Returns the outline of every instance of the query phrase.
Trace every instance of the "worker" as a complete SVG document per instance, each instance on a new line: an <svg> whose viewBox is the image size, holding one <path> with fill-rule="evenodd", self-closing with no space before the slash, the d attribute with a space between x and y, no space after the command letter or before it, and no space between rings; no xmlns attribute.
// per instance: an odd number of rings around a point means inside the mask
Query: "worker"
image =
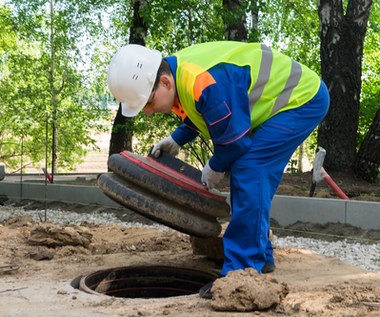
<svg viewBox="0 0 380 317"><path fill-rule="evenodd" d="M175 131L154 146L152 154L158 157L162 151L177 155L181 147L200 135L213 141L213 154L202 170L202 181L209 190L214 189L223 178L226 171L230 173L231 218L223 236L224 260L220 273L220 278L233 270L253 268L259 273L269 273L275 269L275 264L272 245L269 238L271 202L279 185L286 165L297 148L311 133L326 115L329 105L329 95L326 86L317 74L304 65L263 44L228 41L217 41L193 45L164 58L159 51L132 44L120 48L112 58L108 69L107 80L110 91L121 103L121 113L127 117L135 117L141 110L148 116L158 112L166 114L172 111L181 117L182 123ZM200 288L199 295L203 298L212 298L212 282Z"/></svg>

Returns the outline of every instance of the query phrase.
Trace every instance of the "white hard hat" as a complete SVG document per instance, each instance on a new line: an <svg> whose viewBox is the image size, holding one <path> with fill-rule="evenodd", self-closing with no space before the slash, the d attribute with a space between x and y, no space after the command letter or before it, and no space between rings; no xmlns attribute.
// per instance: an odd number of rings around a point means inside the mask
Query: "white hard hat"
<svg viewBox="0 0 380 317"><path fill-rule="evenodd" d="M129 44L119 49L110 61L107 74L107 83L110 90L114 97L122 103L122 115L129 117L134 117L143 109L147 102L152 91L159 67L161 63L162 57L161 53L156 50L149 49L143 46L134 44Z"/></svg>

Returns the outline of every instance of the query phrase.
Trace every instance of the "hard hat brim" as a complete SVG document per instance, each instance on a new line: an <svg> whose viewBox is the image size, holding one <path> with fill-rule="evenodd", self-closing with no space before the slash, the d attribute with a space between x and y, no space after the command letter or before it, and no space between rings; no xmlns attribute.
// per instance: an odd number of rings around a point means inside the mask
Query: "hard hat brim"
<svg viewBox="0 0 380 317"><path fill-rule="evenodd" d="M134 117L138 115L140 111L144 108L144 106L140 107L127 107L129 106L124 103L121 103L121 114L126 117Z"/></svg>

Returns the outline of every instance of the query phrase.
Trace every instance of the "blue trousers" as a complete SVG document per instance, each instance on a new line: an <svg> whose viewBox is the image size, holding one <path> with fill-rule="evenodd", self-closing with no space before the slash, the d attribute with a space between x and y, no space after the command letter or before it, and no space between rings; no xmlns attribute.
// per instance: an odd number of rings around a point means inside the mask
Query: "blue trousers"
<svg viewBox="0 0 380 317"><path fill-rule="evenodd" d="M320 89L313 99L300 107L282 112L274 116L262 124L252 137L253 143L251 149L232 164L230 184L232 215L228 226L223 237L224 249L224 263L220 275L225 276L229 271L251 267L255 269L260 273L266 262L274 263L273 248L269 239L271 202L280 183L285 168L292 155L300 144L305 140L322 120L328 111L329 103L329 94L325 85L322 81Z"/></svg>

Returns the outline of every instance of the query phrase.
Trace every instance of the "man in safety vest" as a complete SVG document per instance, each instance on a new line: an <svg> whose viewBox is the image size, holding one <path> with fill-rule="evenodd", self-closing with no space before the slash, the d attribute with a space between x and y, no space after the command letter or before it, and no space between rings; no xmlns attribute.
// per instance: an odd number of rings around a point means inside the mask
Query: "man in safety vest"
<svg viewBox="0 0 380 317"><path fill-rule="evenodd" d="M172 111L181 117L183 124L153 147L152 154L158 157L162 150L176 156L182 146L200 134L207 139L211 138L214 146L214 154L203 168L202 181L212 190L222 179L226 171L230 171L231 218L223 237L224 261L220 276L225 276L229 271L251 267L262 273L272 272L275 268L272 244L269 239L271 202L282 178L283 171L295 150L310 134L322 120L328 111L329 103L328 90L317 74L298 62L262 44L224 41L193 45L165 58L158 51L134 44L123 46L114 56L109 65L107 81L110 91L122 104L122 115L129 117L135 116L142 110L149 116L156 112L167 113ZM202 298L212 298L211 283L201 288L199 293Z"/></svg>

